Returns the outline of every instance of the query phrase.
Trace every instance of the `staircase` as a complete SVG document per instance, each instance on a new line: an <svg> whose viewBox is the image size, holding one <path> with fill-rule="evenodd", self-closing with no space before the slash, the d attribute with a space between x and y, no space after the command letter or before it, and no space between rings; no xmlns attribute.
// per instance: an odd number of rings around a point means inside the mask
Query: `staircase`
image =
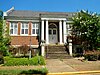
<svg viewBox="0 0 100 75"><path fill-rule="evenodd" d="M71 57L68 53L68 48L63 45L54 45L50 46L51 45L45 47L46 53L46 58L56 59L57 58L66 59L67 58L71 58Z"/></svg>

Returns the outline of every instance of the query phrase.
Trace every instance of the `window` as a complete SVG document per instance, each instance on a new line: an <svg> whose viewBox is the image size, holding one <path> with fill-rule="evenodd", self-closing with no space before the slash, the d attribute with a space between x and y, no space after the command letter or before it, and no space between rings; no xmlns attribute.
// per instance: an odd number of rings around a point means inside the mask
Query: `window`
<svg viewBox="0 0 100 75"><path fill-rule="evenodd" d="M39 34L39 23L33 23L32 26L32 35L36 35Z"/></svg>
<svg viewBox="0 0 100 75"><path fill-rule="evenodd" d="M10 26L10 34L13 35L17 35L18 33L18 27L17 23L11 23Z"/></svg>
<svg viewBox="0 0 100 75"><path fill-rule="evenodd" d="M21 34L29 35L28 34L28 23L22 23L21 28Z"/></svg>

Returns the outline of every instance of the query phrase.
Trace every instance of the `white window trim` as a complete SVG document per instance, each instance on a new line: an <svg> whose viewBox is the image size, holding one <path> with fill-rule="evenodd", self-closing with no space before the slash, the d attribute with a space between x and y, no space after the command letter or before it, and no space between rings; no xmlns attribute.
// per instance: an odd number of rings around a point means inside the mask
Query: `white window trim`
<svg viewBox="0 0 100 75"><path fill-rule="evenodd" d="M9 29L9 35L14 36L18 35L18 23L16 23L17 25L17 34L12 34L10 33L11 27L11 23L15 23L14 22L10 22Z"/></svg>
<svg viewBox="0 0 100 75"><path fill-rule="evenodd" d="M38 26L40 26L38 22L34 22L31 24L32 26L31 26L31 34L32 36L39 36L39 33L38 34L36 34L36 29L38 29L39 30L39 27L38 28L34 28L35 29L35 34L32 34L33 25L35 23L35 24L37 23L38 24ZM38 32L39 32L39 31Z"/></svg>
<svg viewBox="0 0 100 75"><path fill-rule="evenodd" d="M23 34L21 33L22 31L22 24L21 22L20 30L20 35L23 36L29 36L29 23L27 23L28 25L28 34Z"/></svg>

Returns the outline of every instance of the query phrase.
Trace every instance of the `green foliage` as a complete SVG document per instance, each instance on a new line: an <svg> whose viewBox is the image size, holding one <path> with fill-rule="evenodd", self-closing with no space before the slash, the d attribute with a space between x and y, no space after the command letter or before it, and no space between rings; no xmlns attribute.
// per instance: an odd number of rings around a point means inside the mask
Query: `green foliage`
<svg viewBox="0 0 100 75"><path fill-rule="evenodd" d="M15 73L15 75L19 74L24 70L20 70L16 69L18 70L0 70L0 75L14 75Z"/></svg>
<svg viewBox="0 0 100 75"><path fill-rule="evenodd" d="M94 51L86 51L84 52L84 56L86 60L93 61L100 60L100 51L98 50L99 51L96 50Z"/></svg>
<svg viewBox="0 0 100 75"><path fill-rule="evenodd" d="M38 56L38 55L34 57L33 60L35 61L34 64L34 65L38 65L38 64L42 65L46 64L44 60L45 60L42 56Z"/></svg>
<svg viewBox="0 0 100 75"><path fill-rule="evenodd" d="M9 40L8 36L4 35L5 33L7 34L9 34L5 32L8 32L6 30L8 29L5 29L5 25L6 25L3 20L3 16L0 15L0 52L2 52L4 56L7 55L8 46ZM1 10L0 13L2 12Z"/></svg>
<svg viewBox="0 0 100 75"><path fill-rule="evenodd" d="M84 55L85 59L89 61L94 61L98 60L98 55L96 54L88 54Z"/></svg>
<svg viewBox="0 0 100 75"><path fill-rule="evenodd" d="M72 18L73 22L73 34L71 35L73 35L80 38L82 42L82 44L84 47L87 46L88 46L88 47L90 50L97 49L98 42L100 41L100 32L99 34L100 30L100 25L98 15L95 13L90 13L87 11L82 11L82 10L79 12Z"/></svg>
<svg viewBox="0 0 100 75"><path fill-rule="evenodd" d="M39 74L46 75L48 72L47 68L42 68L40 69L31 70L25 71L23 71L19 74Z"/></svg>
<svg viewBox="0 0 100 75"><path fill-rule="evenodd" d="M20 75L25 74L23 75L30 74L28 75L33 74L31 75L35 74L34 75L38 74L42 75L46 75L48 72L47 68L41 68L39 69L27 70L21 70L19 69L15 70L17 69L13 70L0 70L0 75L10 75L17 74L19 75L22 74Z"/></svg>
<svg viewBox="0 0 100 75"><path fill-rule="evenodd" d="M30 59L26 58L17 58L5 57L4 59L5 63L4 61L4 66L13 66L26 65L45 65L45 59L41 56L36 56Z"/></svg>

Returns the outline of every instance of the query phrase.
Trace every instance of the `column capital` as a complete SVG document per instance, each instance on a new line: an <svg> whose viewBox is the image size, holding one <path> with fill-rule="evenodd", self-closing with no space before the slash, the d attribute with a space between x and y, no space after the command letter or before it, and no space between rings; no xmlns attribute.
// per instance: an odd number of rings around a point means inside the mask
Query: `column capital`
<svg viewBox="0 0 100 75"><path fill-rule="evenodd" d="M67 22L67 20L63 20L63 22Z"/></svg>
<svg viewBox="0 0 100 75"><path fill-rule="evenodd" d="M44 19L47 21L48 21L48 19Z"/></svg>
<svg viewBox="0 0 100 75"><path fill-rule="evenodd" d="M44 21L42 18L41 21Z"/></svg>
<svg viewBox="0 0 100 75"><path fill-rule="evenodd" d="M59 22L62 22L64 20L59 20Z"/></svg>

